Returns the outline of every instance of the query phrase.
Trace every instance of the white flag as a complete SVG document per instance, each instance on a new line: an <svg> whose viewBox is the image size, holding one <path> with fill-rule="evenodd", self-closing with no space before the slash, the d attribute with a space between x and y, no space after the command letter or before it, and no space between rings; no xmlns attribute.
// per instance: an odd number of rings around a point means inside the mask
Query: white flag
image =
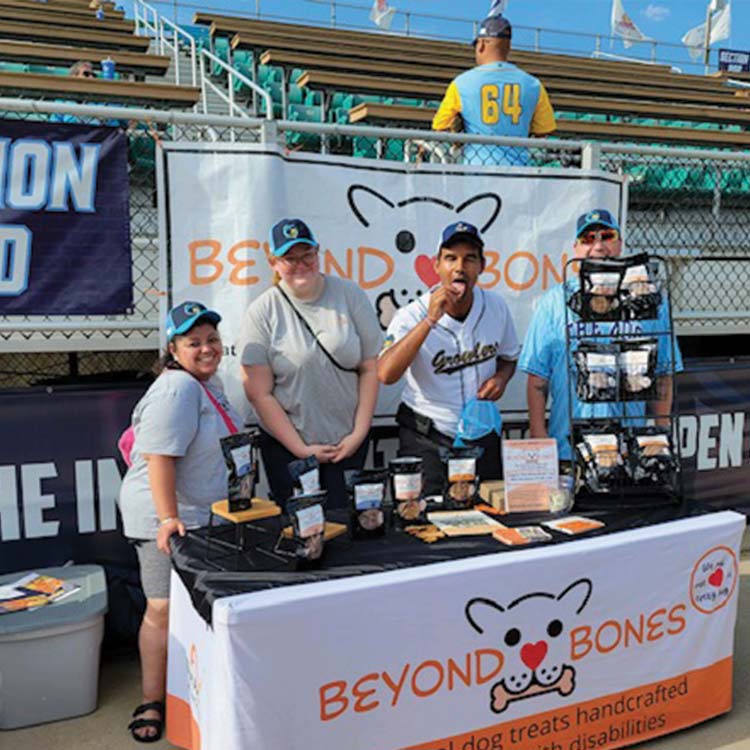
<svg viewBox="0 0 750 750"><path fill-rule="evenodd" d="M489 11L487 17L499 16L503 14L507 8L508 0L492 0Z"/></svg>
<svg viewBox="0 0 750 750"><path fill-rule="evenodd" d="M634 23L630 17L625 11L621 0L613 0L611 16L611 34L622 37L624 46L629 49L635 43L653 40L643 34Z"/></svg>
<svg viewBox="0 0 750 750"><path fill-rule="evenodd" d="M373 0L373 4L369 16L371 21L381 28L387 30L389 29L396 11L394 7L388 5L387 0Z"/></svg>
<svg viewBox="0 0 750 750"><path fill-rule="evenodd" d="M712 8L709 46L729 38L731 33L731 3L727 0L712 0L711 9ZM682 42L688 47L688 51L693 61L698 59L705 53L705 22L691 29L682 37Z"/></svg>

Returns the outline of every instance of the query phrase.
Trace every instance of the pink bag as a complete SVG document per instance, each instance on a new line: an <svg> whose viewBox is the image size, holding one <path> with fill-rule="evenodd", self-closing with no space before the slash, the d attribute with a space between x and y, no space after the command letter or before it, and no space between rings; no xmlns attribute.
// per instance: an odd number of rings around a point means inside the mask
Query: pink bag
<svg viewBox="0 0 750 750"><path fill-rule="evenodd" d="M117 445L122 458L129 469L132 465L131 455L135 439L135 434L133 426L131 425L123 431L118 440ZM239 431L229 416L208 389L205 384L201 383L207 396L221 416L230 434L234 434Z"/></svg>
<svg viewBox="0 0 750 750"><path fill-rule="evenodd" d="M121 435L117 442L117 446L125 463L128 468L132 466L131 455L135 439L134 427L131 424Z"/></svg>

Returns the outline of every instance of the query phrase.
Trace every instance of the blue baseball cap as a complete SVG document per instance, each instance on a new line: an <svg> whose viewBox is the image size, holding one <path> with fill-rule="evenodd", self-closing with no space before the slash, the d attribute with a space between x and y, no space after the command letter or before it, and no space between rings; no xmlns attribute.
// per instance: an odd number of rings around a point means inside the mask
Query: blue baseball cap
<svg viewBox="0 0 750 750"><path fill-rule="evenodd" d="M270 230L269 237L270 246L272 255L277 257L281 257L296 244L304 244L316 247L318 244L306 223L300 219L294 218L284 218L275 223Z"/></svg>
<svg viewBox="0 0 750 750"><path fill-rule="evenodd" d="M166 334L167 342L171 342L175 336L186 333L201 320L205 320L216 325L221 321L221 317L217 312L210 310L204 305L200 303L192 301L187 301L175 306L169 311L166 321Z"/></svg>
<svg viewBox="0 0 750 750"><path fill-rule="evenodd" d="M511 39L512 35L512 28L510 23L507 19L500 15L495 15L486 18L481 22L473 43L475 44L481 38L500 38Z"/></svg>
<svg viewBox="0 0 750 750"><path fill-rule="evenodd" d="M445 247L449 247L459 241L469 242L483 252L484 243L477 227L467 222L459 222L453 223L444 228L441 237L441 241L438 249Z"/></svg>
<svg viewBox="0 0 750 750"><path fill-rule="evenodd" d="M620 231L619 224L611 213L604 209L595 209L578 217L576 228L576 238L578 238L585 230L594 225L599 225L608 227Z"/></svg>

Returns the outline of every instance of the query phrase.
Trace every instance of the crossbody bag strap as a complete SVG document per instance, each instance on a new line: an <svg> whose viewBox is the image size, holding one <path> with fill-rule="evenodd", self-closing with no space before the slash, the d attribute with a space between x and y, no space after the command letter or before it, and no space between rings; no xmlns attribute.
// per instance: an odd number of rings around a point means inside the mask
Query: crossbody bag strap
<svg viewBox="0 0 750 750"><path fill-rule="evenodd" d="M204 383L199 381L209 399L222 418L230 434L235 434L239 432L237 427L226 411Z"/></svg>
<svg viewBox="0 0 750 750"><path fill-rule="evenodd" d="M340 370L346 372L358 374L359 370L356 368L348 368L340 365L330 353L323 345L314 332L304 317L292 302L288 295L284 292L279 283L276 287L295 313L305 328L313 338L319 347L333 365Z"/></svg>

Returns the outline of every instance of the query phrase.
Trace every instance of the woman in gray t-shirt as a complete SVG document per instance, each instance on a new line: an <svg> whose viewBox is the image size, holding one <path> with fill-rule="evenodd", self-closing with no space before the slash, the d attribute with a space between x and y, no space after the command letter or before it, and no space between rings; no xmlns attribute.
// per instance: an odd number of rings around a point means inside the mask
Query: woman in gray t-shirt
<svg viewBox="0 0 750 750"><path fill-rule="evenodd" d="M321 464L321 483L328 492L328 507L341 507L347 502L342 471L363 466L368 445L368 437L377 397L376 359L383 337L373 307L363 291L353 282L321 273L317 242L308 226L300 219L281 219L270 231L270 262L280 282L251 303L243 323L240 344L244 389L261 422L261 452L273 499L283 505L293 490L286 464L295 459L314 455Z"/></svg>
<svg viewBox="0 0 750 750"><path fill-rule="evenodd" d="M139 634L143 700L134 713L129 729L138 741L155 741L163 732L170 578L169 541L171 536L207 524L211 504L226 497L226 469L219 440L235 430L241 419L226 400L220 383L215 375L223 354L223 346L216 327L221 317L198 302L185 302L173 308L167 318L166 336L169 346L163 362L165 368L135 407L132 418L135 438L131 454L132 463L123 481L119 501L125 534L136 546L147 607Z"/></svg>

